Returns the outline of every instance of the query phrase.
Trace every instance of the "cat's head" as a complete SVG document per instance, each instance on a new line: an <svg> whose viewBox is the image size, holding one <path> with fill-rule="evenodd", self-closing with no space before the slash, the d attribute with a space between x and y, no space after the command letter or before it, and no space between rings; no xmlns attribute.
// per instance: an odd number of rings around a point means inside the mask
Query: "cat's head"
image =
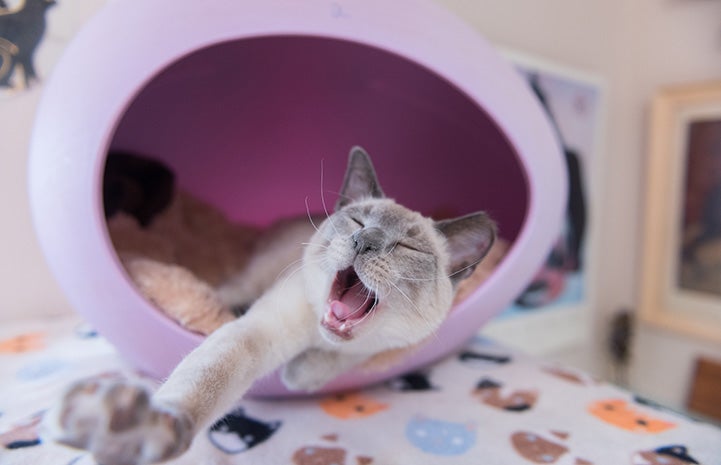
<svg viewBox="0 0 721 465"><path fill-rule="evenodd" d="M477 213L450 220L435 221L398 204L384 195L369 157L363 149L356 147L351 150L347 171L335 210L318 228L305 251L304 273L309 298L320 320L321 332L325 339L334 344L352 346L354 350L370 352L415 344L435 332L446 316L451 305L455 285L471 273L490 248L495 238L495 226L485 213Z"/></svg>

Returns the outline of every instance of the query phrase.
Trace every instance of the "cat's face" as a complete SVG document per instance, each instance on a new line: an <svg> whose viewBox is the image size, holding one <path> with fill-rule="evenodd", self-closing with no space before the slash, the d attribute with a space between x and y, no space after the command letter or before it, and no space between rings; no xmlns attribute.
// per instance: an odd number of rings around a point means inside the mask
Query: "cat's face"
<svg viewBox="0 0 721 465"><path fill-rule="evenodd" d="M319 318L322 336L331 343L352 346L356 350L371 352L414 344L431 335L440 325L451 306L454 281L469 273L491 245L494 235L493 224L485 217L458 223L437 223L384 197L366 152L352 152L348 170L336 211L321 224L311 240L304 257L304 269L309 297ZM463 254L453 253L462 248Z"/></svg>
<svg viewBox="0 0 721 465"><path fill-rule="evenodd" d="M307 250L306 266L317 270L313 277L314 289L323 289L322 293L316 295L315 307L321 320L321 332L330 342L341 343L362 339L374 352L380 344L388 348L405 346L414 343L435 331L445 317L452 298L452 285L446 274L446 256L442 253L444 244L434 229L431 221L387 199L369 199L352 203L335 213L320 226Z"/></svg>

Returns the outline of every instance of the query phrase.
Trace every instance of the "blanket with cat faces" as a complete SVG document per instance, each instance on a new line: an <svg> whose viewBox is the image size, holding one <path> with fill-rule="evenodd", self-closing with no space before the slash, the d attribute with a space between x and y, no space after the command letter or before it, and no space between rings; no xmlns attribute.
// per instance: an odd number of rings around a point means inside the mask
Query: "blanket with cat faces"
<svg viewBox="0 0 721 465"><path fill-rule="evenodd" d="M721 464L721 429L691 419L573 369L565 368L528 357L479 337L460 352L424 369L363 390L311 398L286 400L241 400L236 408L197 437L189 452L167 464L176 465L262 465L266 464L313 465L469 464L652 465ZM74 318L13 324L0 330L0 465L96 465L90 454L44 441L38 431L45 410L71 381L90 376L139 377L118 357L111 345L85 325Z"/></svg>

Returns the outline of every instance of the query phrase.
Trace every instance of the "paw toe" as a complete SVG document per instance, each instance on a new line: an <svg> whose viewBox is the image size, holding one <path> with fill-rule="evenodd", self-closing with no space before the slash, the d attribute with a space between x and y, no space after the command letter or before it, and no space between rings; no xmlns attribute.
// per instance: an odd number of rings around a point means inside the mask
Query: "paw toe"
<svg viewBox="0 0 721 465"><path fill-rule="evenodd" d="M139 425L147 415L150 404L150 395L146 390L136 386L121 384L117 384L109 388L104 397L104 403L110 416L108 423L108 429L113 432L121 432Z"/></svg>
<svg viewBox="0 0 721 465"><path fill-rule="evenodd" d="M157 451L157 460L167 460L176 456L188 449L193 437L193 428L190 419L186 416L181 414L164 411L157 411L155 420L156 428L164 433L166 437L165 446L161 450Z"/></svg>

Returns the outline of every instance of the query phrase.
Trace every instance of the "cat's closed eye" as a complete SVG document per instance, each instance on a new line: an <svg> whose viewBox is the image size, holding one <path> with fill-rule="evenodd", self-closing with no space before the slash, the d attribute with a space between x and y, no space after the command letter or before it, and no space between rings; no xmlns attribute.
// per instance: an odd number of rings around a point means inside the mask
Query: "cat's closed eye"
<svg viewBox="0 0 721 465"><path fill-rule="evenodd" d="M362 221L357 218L353 216L348 217L354 222L360 226L361 228L365 227L365 225Z"/></svg>
<svg viewBox="0 0 721 465"><path fill-rule="evenodd" d="M404 248L408 250L424 254L432 254L429 252L427 252L412 245L406 242L397 242L396 245Z"/></svg>

